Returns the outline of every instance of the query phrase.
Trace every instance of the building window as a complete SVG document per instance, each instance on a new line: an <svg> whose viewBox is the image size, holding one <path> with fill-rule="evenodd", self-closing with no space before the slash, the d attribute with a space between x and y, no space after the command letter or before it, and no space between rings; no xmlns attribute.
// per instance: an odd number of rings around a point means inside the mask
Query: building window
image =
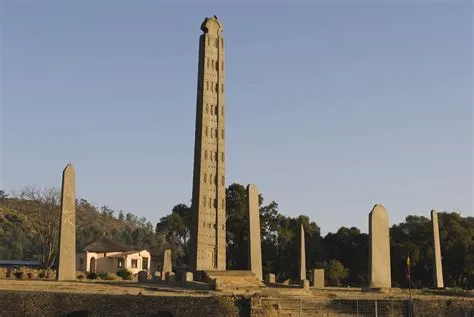
<svg viewBox="0 0 474 317"><path fill-rule="evenodd" d="M206 81L206 90L209 90L209 83L210 82Z"/></svg>
<svg viewBox="0 0 474 317"><path fill-rule="evenodd" d="M221 155L221 161L224 162L224 152L222 152Z"/></svg>
<svg viewBox="0 0 474 317"><path fill-rule="evenodd" d="M218 138L218 131L219 130L215 129L215 137Z"/></svg>
<svg viewBox="0 0 474 317"><path fill-rule="evenodd" d="M214 90L215 88L215 92L218 92L218 85L216 82L215 86Z"/></svg>
<svg viewBox="0 0 474 317"><path fill-rule="evenodd" d="M208 134L208 128L206 125L205 130L205 135L207 138Z"/></svg>
<svg viewBox="0 0 474 317"><path fill-rule="evenodd" d="M211 228L211 223L208 223L208 228Z"/></svg>
<svg viewBox="0 0 474 317"><path fill-rule="evenodd" d="M226 184L225 183L225 177L223 176L221 177L222 185Z"/></svg>
<svg viewBox="0 0 474 317"><path fill-rule="evenodd" d="M211 198L209 198L209 207L211 207Z"/></svg>
<svg viewBox="0 0 474 317"><path fill-rule="evenodd" d="M222 106L221 111L221 115L224 116L224 106Z"/></svg>
<svg viewBox="0 0 474 317"><path fill-rule="evenodd" d="M132 259L131 262L131 268L138 268L138 260L134 259Z"/></svg>
<svg viewBox="0 0 474 317"><path fill-rule="evenodd" d="M203 198L203 207L206 207L206 198Z"/></svg>
<svg viewBox="0 0 474 317"><path fill-rule="evenodd" d="M219 39L217 38L215 38L213 42L215 48L218 48L219 44Z"/></svg>
<svg viewBox="0 0 474 317"><path fill-rule="evenodd" d="M124 260L123 258L119 258L118 260L117 267L120 268L124 268Z"/></svg>
<svg viewBox="0 0 474 317"><path fill-rule="evenodd" d="M221 138L224 139L224 131L222 128Z"/></svg>
<svg viewBox="0 0 474 317"><path fill-rule="evenodd" d="M207 150L205 150L204 155L204 156L207 161L208 157L208 154Z"/></svg>
<svg viewBox="0 0 474 317"><path fill-rule="evenodd" d="M208 182L207 181L207 175L208 174L204 173L204 183Z"/></svg>
<svg viewBox="0 0 474 317"><path fill-rule="evenodd" d="M219 68L218 61L215 61L215 68L218 72Z"/></svg>
<svg viewBox="0 0 474 317"><path fill-rule="evenodd" d="M217 205L217 199L214 199L214 208L215 208L219 207Z"/></svg>
<svg viewBox="0 0 474 317"><path fill-rule="evenodd" d="M149 258L145 257L142 259L142 269L147 270L148 270L148 259Z"/></svg>
<svg viewBox="0 0 474 317"><path fill-rule="evenodd" d="M209 112L208 104L206 104L206 109L205 107L206 110L207 115Z"/></svg>
<svg viewBox="0 0 474 317"><path fill-rule="evenodd" d="M205 222L203 222L203 226L205 229Z"/></svg>

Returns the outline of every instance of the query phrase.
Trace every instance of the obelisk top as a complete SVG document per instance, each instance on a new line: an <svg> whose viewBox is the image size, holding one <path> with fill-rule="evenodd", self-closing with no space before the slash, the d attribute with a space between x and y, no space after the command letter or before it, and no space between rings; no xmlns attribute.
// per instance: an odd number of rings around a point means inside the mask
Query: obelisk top
<svg viewBox="0 0 474 317"><path fill-rule="evenodd" d="M205 33L207 33L210 35L218 37L220 34L224 29L223 25L220 20L218 20L217 16L214 15L213 17L209 18L205 18L201 26L201 30Z"/></svg>

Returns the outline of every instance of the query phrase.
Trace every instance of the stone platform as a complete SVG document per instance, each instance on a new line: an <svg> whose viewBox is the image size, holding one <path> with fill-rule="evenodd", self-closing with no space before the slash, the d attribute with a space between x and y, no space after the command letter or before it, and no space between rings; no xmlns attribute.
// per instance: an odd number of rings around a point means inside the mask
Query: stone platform
<svg viewBox="0 0 474 317"><path fill-rule="evenodd" d="M245 270L229 270L227 271L203 271L203 282L209 283L213 285L215 290L256 290L265 287L264 283L256 277L256 276L253 272Z"/></svg>

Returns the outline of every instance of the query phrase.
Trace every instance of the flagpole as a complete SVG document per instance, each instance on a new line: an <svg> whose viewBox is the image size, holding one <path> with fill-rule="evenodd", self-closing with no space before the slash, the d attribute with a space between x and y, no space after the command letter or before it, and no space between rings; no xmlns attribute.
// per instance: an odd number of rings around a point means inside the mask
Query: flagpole
<svg viewBox="0 0 474 317"><path fill-rule="evenodd" d="M412 304L411 285L411 263L409 254L408 253L406 262L407 266L407 275L409 290L409 316L412 316Z"/></svg>

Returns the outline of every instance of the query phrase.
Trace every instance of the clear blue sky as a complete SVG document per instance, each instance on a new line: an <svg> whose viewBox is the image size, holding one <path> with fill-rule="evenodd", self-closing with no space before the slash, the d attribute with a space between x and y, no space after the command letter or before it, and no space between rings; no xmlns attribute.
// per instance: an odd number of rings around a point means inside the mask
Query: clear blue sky
<svg viewBox="0 0 474 317"><path fill-rule="evenodd" d="M277 201L283 214L294 216L304 213L321 226L323 232L334 231L341 226L357 226L366 232L369 212L374 203L385 204L392 224L402 221L409 214L429 216L430 209L460 211L464 216L472 215L472 148L472 28L473 8L470 1L411 1L377 3L373 1L287 4L279 3L163 4L157 1L44 1L31 1L4 1L0 20L2 24L2 100L0 189L17 191L26 185L59 186L63 167L71 161L76 169L78 195L96 204L146 217L155 223L177 203L189 203L191 199L199 27L204 17L216 14L225 25L226 65L227 183L256 183L266 202Z"/></svg>

